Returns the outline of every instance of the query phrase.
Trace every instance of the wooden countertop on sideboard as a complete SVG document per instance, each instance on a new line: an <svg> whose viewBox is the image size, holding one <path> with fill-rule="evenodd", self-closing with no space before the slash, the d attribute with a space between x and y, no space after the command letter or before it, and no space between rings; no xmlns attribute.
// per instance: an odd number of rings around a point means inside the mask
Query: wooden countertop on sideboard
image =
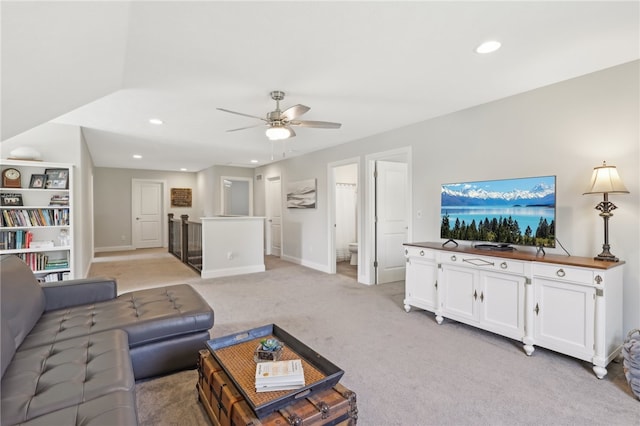
<svg viewBox="0 0 640 426"><path fill-rule="evenodd" d="M604 270L613 268L624 264L624 261L615 262L595 260L594 258L574 256L568 256L552 254L538 255L532 253L519 251L516 249L510 251L506 251L482 249L477 249L470 246L447 246L443 247L442 243L432 242L418 242L414 243L405 243L404 246L420 247L424 248L444 251L479 255L503 258L515 260L538 262L590 268Z"/></svg>

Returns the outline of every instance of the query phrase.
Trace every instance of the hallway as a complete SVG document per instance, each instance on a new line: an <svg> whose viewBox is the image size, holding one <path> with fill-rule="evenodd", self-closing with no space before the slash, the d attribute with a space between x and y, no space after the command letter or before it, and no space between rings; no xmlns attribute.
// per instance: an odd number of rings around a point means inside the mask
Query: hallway
<svg viewBox="0 0 640 426"><path fill-rule="evenodd" d="M97 253L88 273L88 277L105 277L116 278L118 285L118 293L122 293L130 290L146 288L162 285L184 283L200 278L199 274L168 252L166 248L151 248L126 251Z"/></svg>

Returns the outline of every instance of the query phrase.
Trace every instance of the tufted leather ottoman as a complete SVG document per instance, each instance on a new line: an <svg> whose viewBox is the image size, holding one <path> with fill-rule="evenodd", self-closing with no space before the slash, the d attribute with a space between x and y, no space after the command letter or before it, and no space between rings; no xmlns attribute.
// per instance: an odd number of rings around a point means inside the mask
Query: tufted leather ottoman
<svg viewBox="0 0 640 426"><path fill-rule="evenodd" d="M198 351L209 338L208 330L213 326L213 311L200 295L189 285L181 284L171 286L148 289L126 293L114 299L101 302L44 312L22 344L21 349L39 346L43 344L81 336L112 329L121 329L127 331L136 380L195 365ZM157 357L166 356L167 360L151 364L149 357ZM179 354L185 354L192 365L185 365ZM150 366L158 366L163 368L148 370Z"/></svg>

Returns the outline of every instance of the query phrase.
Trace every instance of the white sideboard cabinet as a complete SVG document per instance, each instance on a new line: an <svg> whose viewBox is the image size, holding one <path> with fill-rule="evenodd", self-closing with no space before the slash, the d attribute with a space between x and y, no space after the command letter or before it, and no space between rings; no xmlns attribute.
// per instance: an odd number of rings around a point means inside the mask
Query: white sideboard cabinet
<svg viewBox="0 0 640 426"><path fill-rule="evenodd" d="M590 362L597 377L602 379L607 373L606 366L619 354L623 341L622 318L622 302L623 262L604 262L582 257L553 255L539 256L518 251L488 251L465 247L447 248L438 243L405 243L406 271L404 308L408 312L414 307L434 312L439 325L446 318L464 323L520 341L526 354L532 355L536 345Z"/></svg>

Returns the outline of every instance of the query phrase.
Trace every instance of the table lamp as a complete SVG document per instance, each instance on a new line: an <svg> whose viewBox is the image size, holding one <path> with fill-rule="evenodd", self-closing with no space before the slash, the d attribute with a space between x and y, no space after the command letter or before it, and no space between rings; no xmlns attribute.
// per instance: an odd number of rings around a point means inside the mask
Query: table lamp
<svg viewBox="0 0 640 426"><path fill-rule="evenodd" d="M619 176L615 166L608 166L603 160L603 165L594 168L589 189L582 195L591 194L603 194L604 198L595 208L600 211L600 215L604 221L604 238L603 251L598 255L593 258L597 260L610 261L617 262L619 259L610 252L610 245L608 239L608 222L610 217L613 216L612 211L617 208L615 205L608 200L608 193L629 193Z"/></svg>

